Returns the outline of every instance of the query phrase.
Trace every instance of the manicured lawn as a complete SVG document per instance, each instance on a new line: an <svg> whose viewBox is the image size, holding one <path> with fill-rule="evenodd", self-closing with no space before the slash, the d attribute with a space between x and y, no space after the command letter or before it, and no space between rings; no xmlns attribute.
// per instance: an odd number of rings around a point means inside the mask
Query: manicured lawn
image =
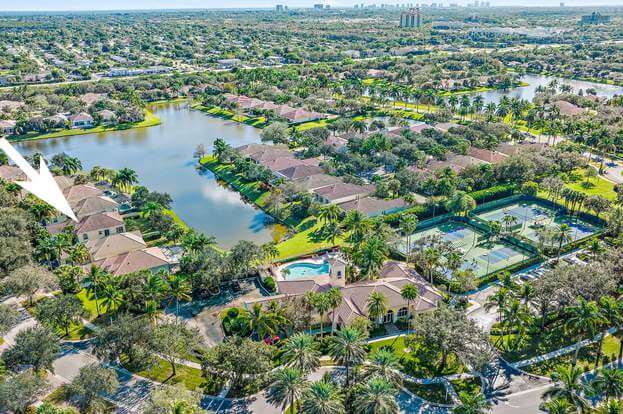
<svg viewBox="0 0 623 414"><path fill-rule="evenodd" d="M319 250L326 249L333 247L330 241L320 240L315 236L316 232L322 228L322 223L318 222L315 217L310 217L305 219L296 227L297 233L290 238L278 244L279 254L274 260L281 260L302 255L313 253ZM336 245L341 245L344 241L339 238L336 241Z"/></svg>
<svg viewBox="0 0 623 414"><path fill-rule="evenodd" d="M216 106L212 107L207 107L198 103L191 105L191 108L197 110L207 113L213 116L231 120L236 122L243 123L259 128L266 126L267 122L267 118L262 116L256 117L250 117L246 115L242 114L237 114L230 110Z"/></svg>
<svg viewBox="0 0 623 414"><path fill-rule="evenodd" d="M180 383L190 390L195 390L201 387L204 382L201 370L183 365L176 364L177 373L175 377L171 377L172 373L171 365L163 359L158 358L156 363L151 369L136 372L136 374L153 380L158 382L170 384L176 384Z"/></svg>
<svg viewBox="0 0 623 414"><path fill-rule="evenodd" d="M165 215L169 215L174 221L176 223L186 230L188 230L189 226L176 214L174 210L170 209L164 209L163 212Z"/></svg>
<svg viewBox="0 0 623 414"><path fill-rule="evenodd" d="M444 385L440 383L430 384L419 384L409 381L405 381L403 384L405 388L414 394L425 400L433 403L442 404L448 404L452 402L447 393L446 389Z"/></svg>
<svg viewBox="0 0 623 414"><path fill-rule="evenodd" d="M90 316L86 318L90 321L94 320L98 317L95 298L91 295L87 293L86 289L84 289L79 292L76 295L81 301L85 310ZM102 299L99 299L99 308L102 315L106 313L109 309L102 303Z"/></svg>
<svg viewBox="0 0 623 414"><path fill-rule="evenodd" d="M571 183L567 183L566 186L572 189L583 193L589 195L600 195L610 200L616 200L616 194L614 190L614 184L605 179L598 176L590 179L591 185L587 186L585 184L585 179L583 178L577 182Z"/></svg>
<svg viewBox="0 0 623 414"><path fill-rule="evenodd" d="M301 132L315 128L326 127L330 122L331 124L332 120L325 119L321 119L321 120L312 121L303 123L300 124L295 126L295 129L299 132Z"/></svg>
<svg viewBox="0 0 623 414"><path fill-rule="evenodd" d="M442 370L438 365L440 361L440 354L431 350L426 348L423 344L417 343L411 346L411 349L406 349L405 344L405 335L400 337L374 342L370 344L370 355L382 348L386 348L390 347L399 358L405 373L417 378L428 378L465 372L465 368L454 355L449 355L447 359L446 365Z"/></svg>
<svg viewBox="0 0 623 414"><path fill-rule="evenodd" d="M203 158L200 163L209 169L219 178L231 185L233 188L259 207L264 207L269 191L260 188L260 182L248 182L243 180L241 176L235 172L233 165L219 163L217 159L213 156L210 155Z"/></svg>
<svg viewBox="0 0 623 414"><path fill-rule="evenodd" d="M23 136L13 136L8 139L15 142L35 140L80 135L113 131L132 129L149 127L158 125L161 123L160 119L148 110L145 110L145 118L143 121L135 123L128 123L109 126L101 125L93 128L85 129L64 129L49 133L42 134L34 133L27 134Z"/></svg>
<svg viewBox="0 0 623 414"><path fill-rule="evenodd" d="M549 377L559 365L571 365L574 354L573 352L535 365L524 368L527 371L534 374ZM583 370L592 370L595 365L595 361L597 353L598 344L593 344L582 349L578 356L577 366ZM602 348L602 354L608 357L608 362L618 356L620 342L616 337L608 336L604 341ZM603 365L603 355L601 362Z"/></svg>

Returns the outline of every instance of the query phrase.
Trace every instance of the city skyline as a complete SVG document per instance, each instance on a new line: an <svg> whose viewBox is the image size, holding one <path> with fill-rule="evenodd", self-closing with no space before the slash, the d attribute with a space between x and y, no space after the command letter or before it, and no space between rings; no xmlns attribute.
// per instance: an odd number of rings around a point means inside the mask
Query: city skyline
<svg viewBox="0 0 623 414"><path fill-rule="evenodd" d="M78 11L149 10L172 9L225 9L248 8L274 8L276 4L282 4L292 8L311 7L315 4L320 3L334 7L351 7L357 4L369 5L374 4L379 5L383 3L390 4L401 4L405 1L390 1L322 0L273 1L269 0L235 0L228 3L229 7L222 7L222 3L209 0L184 0L180 1L170 0L135 0L130 7L127 1L113 0L103 3L94 4L89 0L63 0L52 3L46 0L27 0L10 4L5 0L1 0L0 5L0 12L31 11ZM497 0L490 5L495 6L551 7L559 6L560 1L556 0L545 1L527 0L523 1L503 0ZM587 1L565 1L565 6L623 6L623 2L619 0L597 0ZM472 3L471 1L461 1L449 0L441 3L445 5L452 3L457 3L461 5ZM429 0L428 4L435 2Z"/></svg>

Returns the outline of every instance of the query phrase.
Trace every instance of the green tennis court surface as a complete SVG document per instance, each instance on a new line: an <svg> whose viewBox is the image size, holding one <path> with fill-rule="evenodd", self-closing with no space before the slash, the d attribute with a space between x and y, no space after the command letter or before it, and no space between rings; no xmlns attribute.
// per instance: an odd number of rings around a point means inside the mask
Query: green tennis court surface
<svg viewBox="0 0 623 414"><path fill-rule="evenodd" d="M481 219L489 222L498 221L504 230L508 225L511 230L515 231L522 236L535 242L539 242L539 228L556 228L561 224L566 224L571 228L570 234L572 241L584 238L593 234L599 230L597 227L582 220L576 217L571 217L563 215L558 215L556 211L544 205L534 202L529 203L516 203L500 208L475 215Z"/></svg>
<svg viewBox="0 0 623 414"><path fill-rule="evenodd" d="M477 229L462 223L448 222L415 233L410 237L412 246L420 239L433 235L439 235L444 240L450 243L463 254L462 270L472 269L477 277L503 269L528 258L527 254L512 246L502 242L495 242L487 241L483 235ZM407 238L403 237L402 242L399 246L399 250L406 253ZM449 276L451 272L443 269L443 263L439 270Z"/></svg>

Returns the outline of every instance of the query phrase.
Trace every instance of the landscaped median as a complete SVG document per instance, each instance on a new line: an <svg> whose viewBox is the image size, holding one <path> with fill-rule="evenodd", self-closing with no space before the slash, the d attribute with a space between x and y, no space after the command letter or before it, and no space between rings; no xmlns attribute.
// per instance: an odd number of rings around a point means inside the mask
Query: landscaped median
<svg viewBox="0 0 623 414"><path fill-rule="evenodd" d="M53 132L41 134L37 133L31 133L23 135L18 135L9 137L9 141L16 142L38 140L63 137L107 132L132 129L144 128L159 125L162 121L150 111L145 109L145 119L142 121L134 123L125 123L114 125L102 125L92 128L83 129L79 128L73 129L63 129Z"/></svg>

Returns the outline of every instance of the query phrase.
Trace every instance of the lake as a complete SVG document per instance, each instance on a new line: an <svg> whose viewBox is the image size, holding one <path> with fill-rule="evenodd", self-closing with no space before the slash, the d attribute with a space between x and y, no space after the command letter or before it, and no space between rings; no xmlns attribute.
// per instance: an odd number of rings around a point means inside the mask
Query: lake
<svg viewBox="0 0 623 414"><path fill-rule="evenodd" d="M270 217L242 200L239 194L220 183L211 172L199 173L196 169L197 162L192 156L197 145L202 143L210 150L215 139L220 137L233 147L260 141L260 130L249 126L212 117L198 111L190 110L186 103L173 103L154 106L151 110L162 120L161 125L147 128L16 143L16 148L24 155L38 151L47 156L62 152L78 157L87 169L97 165L116 169L127 167L134 169L137 173L141 184L154 191L170 193L174 201L172 207L181 219L190 226L209 235L214 236L222 247L229 248L239 240L246 240L263 243L276 239L284 230L283 226L268 224Z"/></svg>
<svg viewBox="0 0 623 414"><path fill-rule="evenodd" d="M498 103L503 96L513 97L531 101L536 94L536 89L540 86L546 87L552 80L556 79L559 83L558 88L563 84L570 85L576 93L581 89L584 91L589 88L594 89L598 96L603 96L611 99L615 95L623 95L623 87L592 82L559 78L541 75L528 75L521 76L521 80L529 84L528 86L514 88L507 91L495 90L477 93L473 95L481 95L484 99L485 104L491 102Z"/></svg>

